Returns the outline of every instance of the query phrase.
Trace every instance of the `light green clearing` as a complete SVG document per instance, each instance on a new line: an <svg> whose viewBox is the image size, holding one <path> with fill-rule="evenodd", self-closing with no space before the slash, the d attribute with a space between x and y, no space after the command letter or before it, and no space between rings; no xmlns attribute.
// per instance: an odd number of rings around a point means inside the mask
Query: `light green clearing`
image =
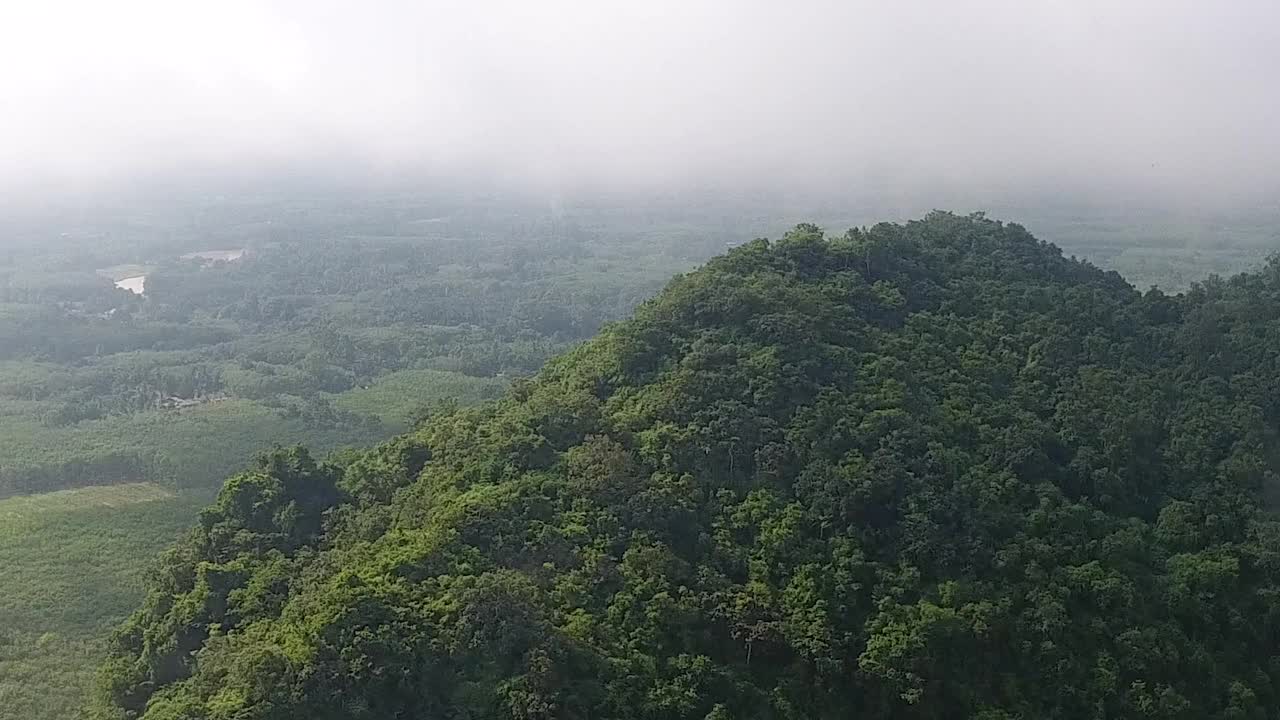
<svg viewBox="0 0 1280 720"><path fill-rule="evenodd" d="M0 500L0 539L41 514L60 511L70 511L88 508L116 508L141 503L167 499L175 497L173 492L153 483L140 482L69 489L38 494L17 496Z"/></svg>

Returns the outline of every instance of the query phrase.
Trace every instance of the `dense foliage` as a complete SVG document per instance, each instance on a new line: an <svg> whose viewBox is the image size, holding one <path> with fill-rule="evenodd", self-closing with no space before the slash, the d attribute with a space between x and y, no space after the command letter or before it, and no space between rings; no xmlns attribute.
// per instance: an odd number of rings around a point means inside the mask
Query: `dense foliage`
<svg viewBox="0 0 1280 720"><path fill-rule="evenodd" d="M229 481L190 536L167 556L141 609L118 631L102 675L97 711L104 718L756 718L1270 718L1280 714L1280 529L1266 507L1277 480L1280 264L1173 296L1135 291L1118 276L1069 259L1015 225L938 213L905 225L885 224L828 239L814 226L800 226L775 243L754 241L673 282L659 297L482 409L440 408L409 434L372 450L318 463L302 450L278 451Z"/></svg>

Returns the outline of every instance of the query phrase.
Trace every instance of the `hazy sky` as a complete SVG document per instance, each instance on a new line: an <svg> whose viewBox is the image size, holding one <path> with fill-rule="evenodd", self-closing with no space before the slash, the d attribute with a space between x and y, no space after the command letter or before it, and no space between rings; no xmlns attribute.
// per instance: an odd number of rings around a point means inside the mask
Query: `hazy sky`
<svg viewBox="0 0 1280 720"><path fill-rule="evenodd" d="M293 166L468 174L550 186L759 180L1015 186L1086 183L1159 192L1228 194L1270 185L1280 179L1280 3L1275 0L889 0L878 2L802 0L565 0L355 1L16 0L0 6L0 186L48 189L227 171L250 175Z"/></svg>

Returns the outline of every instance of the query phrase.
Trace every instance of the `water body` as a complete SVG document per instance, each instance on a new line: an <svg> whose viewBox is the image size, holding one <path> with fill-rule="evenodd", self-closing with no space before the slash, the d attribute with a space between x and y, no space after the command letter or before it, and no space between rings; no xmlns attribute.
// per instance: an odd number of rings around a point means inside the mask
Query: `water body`
<svg viewBox="0 0 1280 720"><path fill-rule="evenodd" d="M115 281L115 287L126 290L138 295L142 295L145 291L146 274L137 276L126 278Z"/></svg>

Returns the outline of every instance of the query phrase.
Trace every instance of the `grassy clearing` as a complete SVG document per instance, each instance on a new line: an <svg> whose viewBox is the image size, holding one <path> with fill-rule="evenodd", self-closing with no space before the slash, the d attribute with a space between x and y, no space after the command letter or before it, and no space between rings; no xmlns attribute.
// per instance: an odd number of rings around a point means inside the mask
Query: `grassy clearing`
<svg viewBox="0 0 1280 720"><path fill-rule="evenodd" d="M184 410L151 411L92 420L63 427L48 427L30 418L21 416L5 417L0 439L0 467L7 465L18 467L52 466L71 460L90 460L115 453L127 453L154 459L154 479L176 487L195 488L215 488L226 476L244 467L255 454L276 444L287 445L304 442L321 452L345 444L363 445L380 439L383 434L346 427L316 428L299 418L284 418L274 410L251 400L227 400ZM0 402L0 417L6 415Z"/></svg>
<svg viewBox="0 0 1280 720"><path fill-rule="evenodd" d="M0 500L0 720L27 720L31 718L71 718L87 695L109 631L137 605L143 592L143 579L160 551L175 541L194 519L196 511L210 499L206 494L177 495L152 483L133 483L62 491Z"/></svg>
<svg viewBox="0 0 1280 720"><path fill-rule="evenodd" d="M155 485L139 484L95 487L0 500L0 628L18 628L28 632L80 633L102 631L125 616L138 600L143 576L158 552L173 542L194 519L197 509L209 498L205 495L175 495Z"/></svg>
<svg viewBox="0 0 1280 720"><path fill-rule="evenodd" d="M379 378L370 387L355 389L333 397L336 407L355 413L377 417L393 430L398 432L407 428L414 413L427 403L452 398L462 405L471 405L499 396L508 383L503 379L475 377L449 371L422 369L414 369L390 373Z"/></svg>
<svg viewBox="0 0 1280 720"><path fill-rule="evenodd" d="M33 523L38 523L45 514L96 508L113 508L170 499L175 497L172 491L151 483L129 483L109 486L95 486L33 495L12 497L0 501L0 539L10 538Z"/></svg>

